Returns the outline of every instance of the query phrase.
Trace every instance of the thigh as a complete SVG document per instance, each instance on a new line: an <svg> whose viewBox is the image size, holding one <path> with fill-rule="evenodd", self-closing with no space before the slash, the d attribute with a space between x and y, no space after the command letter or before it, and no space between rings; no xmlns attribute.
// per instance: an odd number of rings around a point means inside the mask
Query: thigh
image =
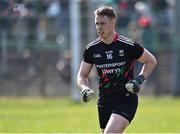
<svg viewBox="0 0 180 134"><path fill-rule="evenodd" d="M129 102L123 101L118 103L114 106L114 107L112 111L112 113L108 122L104 131L104 133L122 133L132 120L133 119L137 109L138 103L137 101Z"/></svg>
<svg viewBox="0 0 180 134"><path fill-rule="evenodd" d="M123 132L128 125L129 125L129 121L127 119L120 115L112 113L112 115L111 115L109 120L104 131L104 134L113 133L123 133Z"/></svg>
<svg viewBox="0 0 180 134"><path fill-rule="evenodd" d="M112 113L113 108L111 107L103 107L105 106L101 107L103 106L98 106L98 111L99 121L100 127L103 131L104 130L110 117Z"/></svg>

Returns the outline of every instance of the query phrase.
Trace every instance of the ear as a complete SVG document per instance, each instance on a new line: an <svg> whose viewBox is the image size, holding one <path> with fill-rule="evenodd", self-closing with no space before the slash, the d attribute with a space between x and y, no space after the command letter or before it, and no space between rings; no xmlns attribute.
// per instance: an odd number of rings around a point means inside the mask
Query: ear
<svg viewBox="0 0 180 134"><path fill-rule="evenodd" d="M114 19L111 19L111 22L115 27L116 23L116 19L112 18Z"/></svg>
<svg viewBox="0 0 180 134"><path fill-rule="evenodd" d="M111 22L114 27L115 27L116 23L116 19L112 19Z"/></svg>

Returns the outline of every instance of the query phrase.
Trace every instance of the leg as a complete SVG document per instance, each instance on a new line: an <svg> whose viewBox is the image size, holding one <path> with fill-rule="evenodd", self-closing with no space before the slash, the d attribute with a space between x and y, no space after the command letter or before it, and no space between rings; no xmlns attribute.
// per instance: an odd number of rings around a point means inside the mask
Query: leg
<svg viewBox="0 0 180 134"><path fill-rule="evenodd" d="M138 99L137 95L132 94L134 95L133 96L129 96L123 101L118 101L115 105L111 105L111 107L107 107L99 106L98 107L99 118L100 126L103 134L103 131L105 134L108 133L122 133L126 128L132 120L133 119L136 112L136 111L138 104ZM132 98L128 99L129 97L133 97L133 100Z"/></svg>
<svg viewBox="0 0 180 134"><path fill-rule="evenodd" d="M108 121L110 117L112 112L112 108L108 107L104 107L98 106L98 109L99 121L102 134L104 133L104 130Z"/></svg>
<svg viewBox="0 0 180 134"><path fill-rule="evenodd" d="M128 125L129 125L129 121L120 115L116 114L113 113L110 118L106 127L104 131L104 134L111 133L123 133L123 132Z"/></svg>

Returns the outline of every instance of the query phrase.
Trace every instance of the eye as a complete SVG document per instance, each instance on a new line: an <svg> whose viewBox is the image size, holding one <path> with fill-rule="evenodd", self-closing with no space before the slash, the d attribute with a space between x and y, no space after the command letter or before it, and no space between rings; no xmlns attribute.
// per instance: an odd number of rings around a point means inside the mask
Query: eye
<svg viewBox="0 0 180 134"><path fill-rule="evenodd" d="M98 24L100 23L95 23L96 26L100 25Z"/></svg>
<svg viewBox="0 0 180 134"><path fill-rule="evenodd" d="M106 24L103 22L99 22L101 23L95 23L96 26L104 26Z"/></svg>
<svg viewBox="0 0 180 134"><path fill-rule="evenodd" d="M103 26L105 23L103 22L99 23Z"/></svg>

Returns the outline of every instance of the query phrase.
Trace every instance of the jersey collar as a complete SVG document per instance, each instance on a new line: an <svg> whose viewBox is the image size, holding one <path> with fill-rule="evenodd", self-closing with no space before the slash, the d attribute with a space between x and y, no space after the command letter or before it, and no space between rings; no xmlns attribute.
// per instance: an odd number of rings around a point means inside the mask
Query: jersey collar
<svg viewBox="0 0 180 134"><path fill-rule="evenodd" d="M119 36L119 35L116 31L114 37L114 38L112 43L109 44L111 44L116 43ZM104 44L107 44L105 43L104 43L102 39L101 38L101 42Z"/></svg>
<svg viewBox="0 0 180 134"><path fill-rule="evenodd" d="M116 32L114 37L113 42L116 43L119 36L120 35Z"/></svg>

